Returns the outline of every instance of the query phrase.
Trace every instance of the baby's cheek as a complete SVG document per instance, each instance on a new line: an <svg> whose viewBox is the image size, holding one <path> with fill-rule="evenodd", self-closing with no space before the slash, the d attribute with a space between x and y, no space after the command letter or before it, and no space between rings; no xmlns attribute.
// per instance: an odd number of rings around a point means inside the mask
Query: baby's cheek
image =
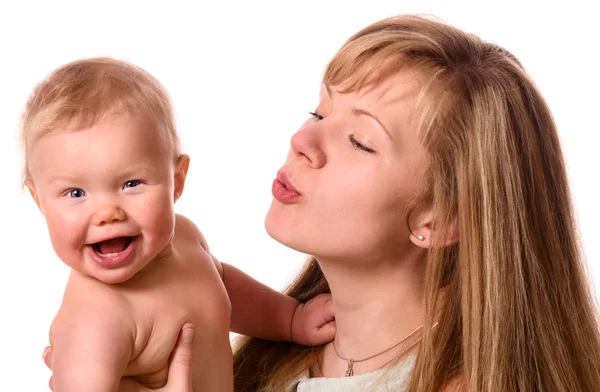
<svg viewBox="0 0 600 392"><path fill-rule="evenodd" d="M79 224L75 216L69 216L68 214L60 215L47 215L46 216L50 238L54 249L56 253L65 263L70 264L74 263L80 256L80 250L84 247L85 243L86 230Z"/></svg>
<svg viewBox="0 0 600 392"><path fill-rule="evenodd" d="M152 232L154 237L159 241L167 241L171 238L174 228L174 224L175 220L173 204L168 195L157 195L145 204L143 213L146 228Z"/></svg>

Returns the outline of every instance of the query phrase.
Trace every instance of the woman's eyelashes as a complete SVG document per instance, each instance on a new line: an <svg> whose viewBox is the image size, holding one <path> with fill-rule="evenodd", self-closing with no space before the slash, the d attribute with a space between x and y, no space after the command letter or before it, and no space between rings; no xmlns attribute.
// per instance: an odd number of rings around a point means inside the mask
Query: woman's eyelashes
<svg viewBox="0 0 600 392"><path fill-rule="evenodd" d="M370 148L365 146L359 142L354 138L354 135L349 135L349 137L348 137L352 145L355 149L359 150L372 154L374 154L376 151Z"/></svg>
<svg viewBox="0 0 600 392"><path fill-rule="evenodd" d="M310 112L309 110L309 113L312 117L318 121L325 119L323 118L325 117L321 115L316 112Z"/></svg>
<svg viewBox="0 0 600 392"><path fill-rule="evenodd" d="M376 152L376 151L362 144L355 139L354 135L349 135L348 138L354 148L358 150L366 152L372 154ZM324 119L324 116L316 112L309 112L309 113L316 121L320 121Z"/></svg>

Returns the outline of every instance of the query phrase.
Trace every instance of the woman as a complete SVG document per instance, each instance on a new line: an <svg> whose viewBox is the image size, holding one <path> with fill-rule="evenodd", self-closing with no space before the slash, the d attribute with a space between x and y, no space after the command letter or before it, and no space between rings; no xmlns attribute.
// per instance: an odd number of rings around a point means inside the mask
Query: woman
<svg viewBox="0 0 600 392"><path fill-rule="evenodd" d="M350 38L329 63L324 76L319 106L292 139L289 156L274 187L275 199L265 221L269 234L285 245L314 256L288 292L302 301L331 290L337 324L336 340L317 350L248 338L241 342L234 360L236 391L280 391L293 386L300 390L364 390L368 384L373 390L432 391L446 390L483 391L590 391L600 389L600 341L594 308L581 261L566 172L557 131L548 106L516 58L506 50L440 22L415 16L400 16L372 24ZM356 383L339 378L347 374L358 375Z"/></svg>
<svg viewBox="0 0 600 392"><path fill-rule="evenodd" d="M291 150L273 185L274 200L266 218L266 229L273 238L290 247L313 256L288 292L303 302L322 292L332 292L337 329L334 341L317 349L244 338L238 346L234 361L236 391L328 390L333 391L392 390L414 392L456 390L474 392L511 391L590 391L600 389L600 341L595 311L581 261L566 172L557 131L547 105L517 59L506 50L440 22L416 16L401 16L374 23L351 37L329 63L324 76L319 105L291 141Z"/></svg>

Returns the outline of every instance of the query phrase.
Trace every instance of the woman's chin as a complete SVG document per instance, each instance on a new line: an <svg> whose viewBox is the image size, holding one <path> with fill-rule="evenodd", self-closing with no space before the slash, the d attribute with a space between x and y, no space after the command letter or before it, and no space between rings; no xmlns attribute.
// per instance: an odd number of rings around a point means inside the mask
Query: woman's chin
<svg viewBox="0 0 600 392"><path fill-rule="evenodd" d="M267 213L264 221L264 225L265 229L270 236L277 241L282 243L287 246L283 241L286 237L289 237L289 233L291 228L288 219L287 220L282 212L278 210L277 206L271 205Z"/></svg>
<svg viewBox="0 0 600 392"><path fill-rule="evenodd" d="M268 235L276 241L288 246L289 240L291 236L289 228L286 228L285 222L283 222L272 215L270 209L265 219L264 225L266 231Z"/></svg>
<svg viewBox="0 0 600 392"><path fill-rule="evenodd" d="M268 214L265 220L265 229L268 235L276 241L287 247L302 253L310 253L302 243L299 231L297 227L292 227L284 222L276 219Z"/></svg>

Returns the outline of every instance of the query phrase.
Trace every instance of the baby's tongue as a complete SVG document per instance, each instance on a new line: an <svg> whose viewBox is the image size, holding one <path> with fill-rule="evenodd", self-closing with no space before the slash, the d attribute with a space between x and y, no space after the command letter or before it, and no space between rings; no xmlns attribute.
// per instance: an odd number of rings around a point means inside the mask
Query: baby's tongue
<svg viewBox="0 0 600 392"><path fill-rule="evenodd" d="M126 237L121 237L99 242L97 245L101 253L106 254L113 253L117 253L122 251L128 246L130 238Z"/></svg>

